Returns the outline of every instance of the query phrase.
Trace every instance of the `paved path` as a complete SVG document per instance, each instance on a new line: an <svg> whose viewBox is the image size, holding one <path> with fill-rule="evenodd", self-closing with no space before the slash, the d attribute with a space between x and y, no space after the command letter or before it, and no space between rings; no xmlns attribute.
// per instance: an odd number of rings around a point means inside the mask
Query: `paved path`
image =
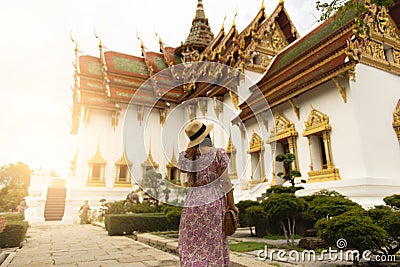
<svg viewBox="0 0 400 267"><path fill-rule="evenodd" d="M18 250L8 267L22 267L26 266L33 267L62 266L60 267L75 266L93 267L118 266L140 267L155 266L175 267L180 265L178 257L151 247L133 240L126 237L112 236L108 236L106 231L102 228L90 225L62 225L47 224L40 226L34 226L29 228L27 234L29 237L21 250Z"/></svg>

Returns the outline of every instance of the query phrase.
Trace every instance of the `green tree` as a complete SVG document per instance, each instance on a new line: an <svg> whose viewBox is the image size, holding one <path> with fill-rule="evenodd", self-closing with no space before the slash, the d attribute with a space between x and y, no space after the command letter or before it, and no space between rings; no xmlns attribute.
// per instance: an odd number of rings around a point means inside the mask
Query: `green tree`
<svg viewBox="0 0 400 267"><path fill-rule="evenodd" d="M388 236L386 231L381 227L375 224L369 216L361 214L359 209L358 213L350 212L339 215L329 219L323 218L318 221L315 226L318 234L328 245L333 246L337 245L338 240L345 239L346 243L345 247L356 249L361 253L366 250L378 250L385 245ZM358 259L354 259L355 266L358 263Z"/></svg>
<svg viewBox="0 0 400 267"><path fill-rule="evenodd" d="M355 14L357 30L357 35L362 36L364 35L369 36L370 32L370 28L367 17L364 15L368 13L368 9L371 5L390 7L395 4L399 0L367 0L363 1L355 0L335 0L321 1L316 1L316 6L317 10L321 11L319 21L324 21L336 14L342 14L350 10L354 10Z"/></svg>
<svg viewBox="0 0 400 267"><path fill-rule="evenodd" d="M17 206L21 203L28 194L27 188L29 187L30 181L30 177L33 171L25 164L21 162L16 163L18 164L12 164L4 165L0 167L0 212L10 211L16 210Z"/></svg>
<svg viewBox="0 0 400 267"><path fill-rule="evenodd" d="M377 206L367 211L368 215L371 217L375 224L381 226L388 234L387 243L380 249L386 254L395 255L400 249L400 211L391 209L390 207L384 206Z"/></svg>
<svg viewBox="0 0 400 267"><path fill-rule="evenodd" d="M297 177L301 177L301 173L300 172L296 170L292 170L291 167L292 161L293 163L295 159L295 155L290 153L286 153L286 154L277 155L276 157L276 161L284 163L283 164L285 172L281 172L277 173L277 174L280 178L290 182L293 188L294 186L295 188L295 178Z"/></svg>
<svg viewBox="0 0 400 267"><path fill-rule="evenodd" d="M161 174L154 171L155 170L151 170L146 172L144 178L142 182L142 185L144 189L155 201L155 203L157 211L159 211L160 210L159 205L159 199L161 196L162 191L163 193L164 187L163 189L164 182Z"/></svg>
<svg viewBox="0 0 400 267"><path fill-rule="evenodd" d="M12 164L4 165L0 167L0 188L6 186L11 185L15 185L23 187L27 189L29 187L30 183L30 178L33 171L29 168L29 166L24 163L20 162L16 163L18 164Z"/></svg>
<svg viewBox="0 0 400 267"><path fill-rule="evenodd" d="M280 224L286 239L288 245L294 245L294 241L296 218L300 213L306 210L307 204L305 200L297 197L291 193L282 193L280 194L274 194L270 195L267 199L262 202L262 205L268 216L276 218L277 222ZM289 235L291 238L291 243L289 240Z"/></svg>
<svg viewBox="0 0 400 267"><path fill-rule="evenodd" d="M334 216L337 216L344 213L354 209L362 209L360 205L348 199L343 196L334 194L335 195L327 195L321 194L319 195L313 195L310 201L308 198L308 212L317 219Z"/></svg>
<svg viewBox="0 0 400 267"><path fill-rule="evenodd" d="M387 205L394 209L399 209L400 211L400 195L398 194L393 194L395 195L388 196L383 199L386 204Z"/></svg>

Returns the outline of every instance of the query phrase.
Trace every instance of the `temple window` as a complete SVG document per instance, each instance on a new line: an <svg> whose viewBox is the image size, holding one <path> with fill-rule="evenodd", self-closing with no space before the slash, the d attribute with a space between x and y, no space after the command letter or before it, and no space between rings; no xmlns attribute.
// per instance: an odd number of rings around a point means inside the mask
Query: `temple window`
<svg viewBox="0 0 400 267"><path fill-rule="evenodd" d="M142 167L142 179L146 178L145 177L146 172L153 170L154 171L158 171L159 164L155 162L153 158L152 159L151 147L152 146L150 146L147 158L141 165Z"/></svg>
<svg viewBox="0 0 400 267"><path fill-rule="evenodd" d="M329 124L329 120L328 116L318 111L313 108L307 122L305 122L305 129L302 135L308 138L310 157L310 172L308 172L308 182L314 182L340 180L339 170L334 165L330 139L331 127Z"/></svg>
<svg viewBox="0 0 400 267"><path fill-rule="evenodd" d="M250 187L253 185L263 182L266 182L267 180L265 176L263 155L264 149L263 142L261 138L258 134L254 132L250 141L248 154L250 154L251 160L251 174L249 186Z"/></svg>
<svg viewBox="0 0 400 267"><path fill-rule="evenodd" d="M96 152L94 156L88 161L89 167L89 172L86 186L105 186L105 172L106 162L102 157L100 151L100 146L99 144Z"/></svg>
<svg viewBox="0 0 400 267"><path fill-rule="evenodd" d="M174 151L173 150L172 158L170 162L166 165L167 173L167 179L172 183L179 185L181 184L180 175L180 170L177 168L178 164L178 163L176 159Z"/></svg>
<svg viewBox="0 0 400 267"><path fill-rule="evenodd" d="M116 170L116 176L114 186L118 187L122 186L126 186L130 187L131 185L131 177L130 168L131 168L133 164L127 158L125 151L124 151L121 156L119 160L115 162Z"/></svg>
<svg viewBox="0 0 400 267"><path fill-rule="evenodd" d="M271 131L270 137L267 141L268 144L270 144L273 156L272 173L272 180L271 185L280 184L284 183L285 181L276 176L276 173L282 172L285 173L283 163L276 162L275 156L289 153L294 155L295 159L290 166L290 170L298 170L297 145L297 138L298 134L295 129L294 124L281 114L277 114L275 117L275 124Z"/></svg>
<svg viewBox="0 0 400 267"><path fill-rule="evenodd" d="M230 179L237 179L238 177L237 178L236 160L236 153L237 151L235 147L232 142L231 136L230 135L226 149L226 153L230 159L228 167L228 171Z"/></svg>

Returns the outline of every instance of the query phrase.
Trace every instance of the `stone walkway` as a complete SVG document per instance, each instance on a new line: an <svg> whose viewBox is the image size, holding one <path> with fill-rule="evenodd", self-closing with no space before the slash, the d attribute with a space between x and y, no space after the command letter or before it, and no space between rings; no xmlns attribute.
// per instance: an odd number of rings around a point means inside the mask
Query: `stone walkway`
<svg viewBox="0 0 400 267"><path fill-rule="evenodd" d="M155 266L175 267L180 265L178 257L125 237L112 236L108 236L106 231L102 228L90 225L75 225L45 224L45 225L29 227L27 234L28 238L22 249L18 250L8 267L22 267L26 266L33 267L62 266L60 267L75 266L93 267L118 266L140 267Z"/></svg>

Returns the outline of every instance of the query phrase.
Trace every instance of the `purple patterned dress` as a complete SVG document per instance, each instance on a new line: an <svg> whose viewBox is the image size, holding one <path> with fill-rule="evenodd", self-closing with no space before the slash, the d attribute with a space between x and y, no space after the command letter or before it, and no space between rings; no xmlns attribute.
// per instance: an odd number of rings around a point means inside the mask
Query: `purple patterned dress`
<svg viewBox="0 0 400 267"><path fill-rule="evenodd" d="M227 237L223 230L223 218L225 209L224 193L217 175L229 165L229 159L222 148L213 149L209 152L200 156L199 165L203 165L197 173L196 181L194 185L190 185L186 196L185 205L182 211L179 230L179 237L178 244L181 266L202 267L214 267L229 266L229 250ZM184 158L184 151L179 154L179 165L182 171L188 168L185 165L192 163Z"/></svg>

